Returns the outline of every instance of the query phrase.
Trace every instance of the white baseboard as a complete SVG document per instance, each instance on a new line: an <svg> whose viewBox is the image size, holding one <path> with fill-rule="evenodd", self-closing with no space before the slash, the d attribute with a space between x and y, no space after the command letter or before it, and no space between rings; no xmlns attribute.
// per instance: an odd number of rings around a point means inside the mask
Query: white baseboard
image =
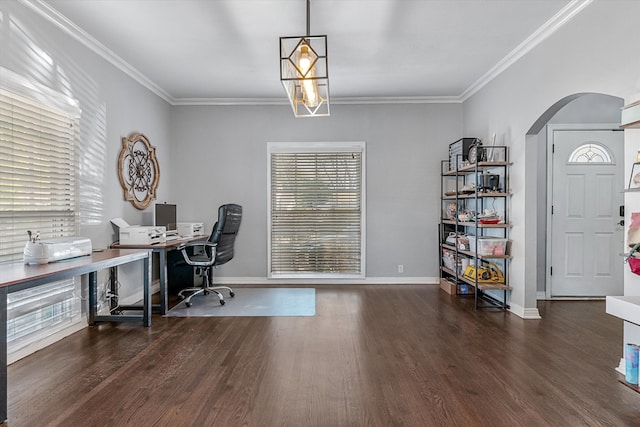
<svg viewBox="0 0 640 427"><path fill-rule="evenodd" d="M619 365L614 369L618 372L623 375L625 375L626 372L625 361L624 357L620 359Z"/></svg>
<svg viewBox="0 0 640 427"><path fill-rule="evenodd" d="M270 285L285 284L290 285L294 284L301 285L325 285L323 284L338 285L368 284L375 285L402 284L439 284L439 277L370 277L358 279L330 279L290 278L246 277L213 277L214 283L224 285Z"/></svg>
<svg viewBox="0 0 640 427"><path fill-rule="evenodd" d="M516 315L524 319L530 320L534 320L541 319L541 317L537 308L527 308L511 303L510 306L510 311Z"/></svg>
<svg viewBox="0 0 640 427"><path fill-rule="evenodd" d="M214 284L231 286L238 285L276 285L280 284L285 285L359 285L363 284L372 285L392 285L396 284L427 285L439 285L439 277L372 277L361 279L285 279L282 278L272 279L264 277L213 277ZM120 305L132 305L142 300L143 296L143 291L139 291L134 294L120 300ZM159 283L155 282L151 288L151 294L159 293Z"/></svg>
<svg viewBox="0 0 640 427"><path fill-rule="evenodd" d="M17 361L66 337L87 327L88 323L86 318L83 319L56 333L39 340L38 341L7 354L7 363L8 365Z"/></svg>
<svg viewBox="0 0 640 427"><path fill-rule="evenodd" d="M81 320L58 332L39 340L38 341L7 354L7 363L8 365L17 361L66 337L87 327L88 327L88 320L86 316L83 316L82 320ZM143 292L141 291L121 300L119 304L126 305L132 305L142 300L143 296ZM151 294L159 292L159 283L156 281L151 288Z"/></svg>

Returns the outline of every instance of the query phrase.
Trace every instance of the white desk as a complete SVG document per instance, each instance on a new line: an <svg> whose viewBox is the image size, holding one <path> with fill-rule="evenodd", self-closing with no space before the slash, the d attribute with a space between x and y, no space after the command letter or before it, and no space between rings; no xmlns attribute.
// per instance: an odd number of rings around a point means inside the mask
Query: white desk
<svg viewBox="0 0 640 427"><path fill-rule="evenodd" d="M159 270L160 304L152 306L153 310L158 310L160 314L165 315L169 309L168 304L168 277L167 254L168 251L176 250L181 244L190 242L206 240L209 236L205 235L200 235L202 236L183 237L162 243L150 244L126 245L115 244L111 247L122 249L146 249L158 253L159 261Z"/></svg>
<svg viewBox="0 0 640 427"><path fill-rule="evenodd" d="M144 326L150 326L151 319L150 273L149 250L120 250L110 249L102 252L96 252L91 255L42 265L26 265L22 263L5 264L0 267L0 423L7 420L7 313L7 294L80 275L87 275L89 287L89 323L127 321L142 321ZM142 283L144 295L141 315L100 315L96 314L97 292L97 272L102 269L111 268L138 261L142 261L144 266Z"/></svg>

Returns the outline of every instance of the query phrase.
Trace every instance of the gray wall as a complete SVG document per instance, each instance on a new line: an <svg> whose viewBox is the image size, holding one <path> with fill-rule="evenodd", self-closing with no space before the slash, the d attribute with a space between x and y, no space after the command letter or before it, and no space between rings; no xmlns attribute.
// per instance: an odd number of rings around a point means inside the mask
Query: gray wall
<svg viewBox="0 0 640 427"><path fill-rule="evenodd" d="M157 202L177 202L179 221L205 221L208 229L212 227L217 206L228 201L244 205L245 216L238 242L238 255L234 261L220 269L218 274L225 277L265 279L267 271L267 232L266 143L272 141L314 142L331 141L365 141L367 145L367 210L366 273L368 278L394 278L398 281L423 281L438 277L437 225L439 214L439 161L447 157L448 144L461 137L462 104L356 105L333 105L330 118L295 119L288 106L187 106L173 107L77 40L19 2L1 2L0 65L77 99L83 112L81 122L81 226L79 234L91 238L95 248L105 248L116 239L109 219L122 216L129 224L149 224L153 223L152 206L141 212L123 199L116 171L121 138L135 132L143 132L156 148L161 171ZM124 300L138 291L137 268L121 273L121 294ZM397 273L397 264L404 264L404 274Z"/></svg>
<svg viewBox="0 0 640 427"><path fill-rule="evenodd" d="M193 106L173 107L171 115L171 167L173 171L171 186L172 202L177 203L179 221L203 220L210 231L218 205L234 201L244 206L243 224L237 243L237 255L233 262L221 267L218 274L225 277L265 279L267 272L267 142L366 141L367 176L366 277L370 278L383 277L426 278L435 279L438 275L437 225L439 217L440 160L447 157L449 143L459 138L462 119L460 104L416 104L410 105L334 105L329 118L295 119L289 106L250 107L244 106ZM404 274L397 273L397 264L404 264Z"/></svg>
<svg viewBox="0 0 640 427"><path fill-rule="evenodd" d="M560 99L576 93L602 93L624 98L640 88L640 57L638 53L640 2L619 0L596 1L465 102L462 111L459 105L334 105L331 118L294 120L288 107L172 107L93 52L19 2L1 1L0 65L79 99L83 110L82 127L83 160L81 171L83 197L81 201L82 223L81 234L91 237L96 247L106 247L113 239L110 218L121 216L131 223L149 222L150 213L139 212L123 199L116 174L116 160L121 138L137 131L145 133L157 148L161 172L158 200L178 202L182 221L204 219L211 228L213 213L218 204L233 200L245 205L246 218L238 244L241 257L222 274L232 277L265 277L266 269L266 141L308 141L363 140L367 142L368 170L367 277L388 277L397 275L397 264L405 264L405 277L437 277L436 225L438 216L439 160L447 157L447 144L464 135L490 140L492 133L498 134L497 143L511 145L512 177L513 260L511 272L512 306L519 315L535 309L536 283L525 272L526 263L535 263L537 248L525 249L526 223L535 224L535 194L529 207L525 202L525 181L536 181L536 174L529 175L535 162L525 156L525 137L537 119Z"/></svg>
<svg viewBox="0 0 640 427"><path fill-rule="evenodd" d="M624 98L638 91L640 87L640 57L638 53L640 1L611 0L603 1L596 0L563 26L464 103L464 132L485 138L495 132L499 136L498 141L511 145L512 175L512 219L514 224L511 234L513 241L511 279L512 290L511 310L524 317L537 317L536 296L537 292L536 271L536 191L536 150L526 150L527 134L534 133L533 139L541 129L535 129L536 122L561 100L574 94L599 93Z"/></svg>
<svg viewBox="0 0 640 427"><path fill-rule="evenodd" d="M172 171L169 155L169 125L170 105L105 60L19 2L3 0L0 4L0 66L12 71L79 100L82 115L80 123L81 162L80 167L80 235L90 237L94 248L106 248L114 239L110 218L122 217L132 224L140 224L145 219L143 213L124 200L117 174L117 160L122 137L138 132L143 132L157 149L161 173L158 197L167 197ZM124 268L120 277L122 299L141 291L138 267Z"/></svg>

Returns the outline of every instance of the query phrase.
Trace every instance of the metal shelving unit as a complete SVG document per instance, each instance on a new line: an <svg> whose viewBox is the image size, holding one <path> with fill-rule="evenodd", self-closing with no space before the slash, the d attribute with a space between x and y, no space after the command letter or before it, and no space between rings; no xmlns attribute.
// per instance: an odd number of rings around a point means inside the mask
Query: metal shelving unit
<svg viewBox="0 0 640 427"><path fill-rule="evenodd" d="M509 219L509 174L508 147L502 146L485 147L479 144L476 148L477 162L469 163L464 154L457 154L455 159L441 161L441 219L439 224L440 282L442 288L452 294L474 298L476 308L489 308L508 309L509 275L510 253L511 241L508 236L511 226ZM501 211L500 223L495 224L483 224L477 218L489 207L494 211ZM498 176L498 184L491 188L477 185L484 182L481 178L486 172ZM489 252L478 250L488 248L487 242L499 242L503 244L502 249L496 249L499 245L493 246L494 250ZM472 245L464 244L464 236L474 236ZM457 238L446 240L451 233L456 233ZM449 169L452 161L460 168ZM472 213L465 217L463 212ZM488 238L493 240L482 240Z"/></svg>

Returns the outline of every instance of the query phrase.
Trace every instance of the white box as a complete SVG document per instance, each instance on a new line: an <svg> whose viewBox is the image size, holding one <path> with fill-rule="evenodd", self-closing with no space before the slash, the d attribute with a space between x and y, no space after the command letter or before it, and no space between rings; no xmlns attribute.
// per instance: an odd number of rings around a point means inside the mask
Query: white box
<svg viewBox="0 0 640 427"><path fill-rule="evenodd" d="M190 223L177 223L177 231L180 236L185 237L190 237L204 235L204 223L194 222Z"/></svg>
<svg viewBox="0 0 640 427"><path fill-rule="evenodd" d="M119 245L149 245L159 243L166 243L166 226L132 226L119 229Z"/></svg>
<svg viewBox="0 0 640 427"><path fill-rule="evenodd" d="M477 241L477 255L482 256L502 256L507 255L507 245L508 239L492 237L478 237L469 235L468 235L470 251L476 251L476 239Z"/></svg>

